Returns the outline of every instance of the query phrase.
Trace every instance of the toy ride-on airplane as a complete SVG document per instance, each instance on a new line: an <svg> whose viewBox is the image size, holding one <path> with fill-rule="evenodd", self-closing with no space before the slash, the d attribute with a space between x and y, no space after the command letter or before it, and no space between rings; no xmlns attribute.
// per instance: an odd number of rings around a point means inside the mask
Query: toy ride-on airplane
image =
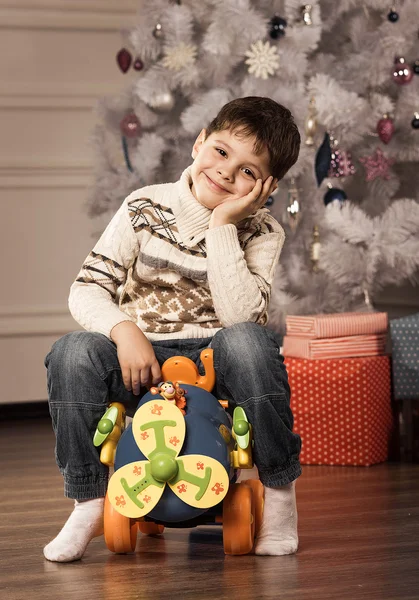
<svg viewBox="0 0 419 600"><path fill-rule="evenodd" d="M184 357L173 357L162 365L163 382L145 394L140 401L131 424L124 430L125 410L121 403L112 403L99 423L94 438L95 446L102 445L100 461L115 468L110 479L105 503L104 520L105 539L108 549L119 554L135 551L138 530L144 534L161 534L165 527L190 527L222 522L224 552L232 556L251 553L261 523L263 508L263 485L257 480L246 480L236 484L237 469L252 468L252 428L241 406L234 409L232 422L226 410L228 403L217 399L210 393L214 386L213 349L205 349L200 356L206 370L204 377L200 375L194 362Z"/></svg>

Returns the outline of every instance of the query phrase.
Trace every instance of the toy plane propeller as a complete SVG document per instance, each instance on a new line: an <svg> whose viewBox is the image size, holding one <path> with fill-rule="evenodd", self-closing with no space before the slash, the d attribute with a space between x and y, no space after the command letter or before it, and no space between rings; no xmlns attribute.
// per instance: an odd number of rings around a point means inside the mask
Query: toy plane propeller
<svg viewBox="0 0 419 600"><path fill-rule="evenodd" d="M149 459L129 463L117 470L110 479L108 489L108 496L111 503L118 512L130 518L138 518L147 515L157 504L164 492L166 485L184 502L194 507L206 509L218 504L226 496L229 485L229 476L222 464L213 458L197 454L179 456L185 437L186 427L184 418L179 408L169 402L157 399L144 404L137 410L132 423L133 436L140 450Z"/></svg>

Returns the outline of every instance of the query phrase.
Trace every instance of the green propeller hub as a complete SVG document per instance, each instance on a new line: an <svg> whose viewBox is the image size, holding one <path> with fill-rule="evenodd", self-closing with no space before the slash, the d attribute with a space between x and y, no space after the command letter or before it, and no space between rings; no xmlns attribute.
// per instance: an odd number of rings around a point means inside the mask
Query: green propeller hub
<svg viewBox="0 0 419 600"><path fill-rule="evenodd" d="M234 432L238 435L242 436L246 434L249 430L249 424L247 421L243 420L237 420L234 424Z"/></svg>
<svg viewBox="0 0 419 600"><path fill-rule="evenodd" d="M99 422L97 428L100 433L105 434L109 433L113 430L114 424L111 420L106 418L102 418Z"/></svg>
<svg viewBox="0 0 419 600"><path fill-rule="evenodd" d="M165 453L159 453L150 461L151 465L151 474L157 481L162 482L166 482L171 480L177 475L179 467L175 458Z"/></svg>

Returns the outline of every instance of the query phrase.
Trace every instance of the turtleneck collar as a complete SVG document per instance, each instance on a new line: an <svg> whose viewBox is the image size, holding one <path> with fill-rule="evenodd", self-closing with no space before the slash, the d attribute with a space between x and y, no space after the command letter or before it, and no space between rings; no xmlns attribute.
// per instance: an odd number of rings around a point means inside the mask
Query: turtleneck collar
<svg viewBox="0 0 419 600"><path fill-rule="evenodd" d="M192 193L191 188L192 183L191 172L191 165L182 172L182 174L178 183L178 192L172 206L179 233L185 245L190 248L194 246L205 238L205 233L208 227L212 211L199 203Z"/></svg>

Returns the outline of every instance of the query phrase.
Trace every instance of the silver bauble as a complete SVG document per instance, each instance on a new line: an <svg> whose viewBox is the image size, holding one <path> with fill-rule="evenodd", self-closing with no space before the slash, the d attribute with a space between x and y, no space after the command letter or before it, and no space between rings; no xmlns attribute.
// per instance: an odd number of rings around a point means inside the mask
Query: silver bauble
<svg viewBox="0 0 419 600"><path fill-rule="evenodd" d="M175 102L175 98L173 94L169 91L155 94L153 98L149 103L149 106L153 109L157 111L163 112L167 112L171 110L174 106Z"/></svg>

